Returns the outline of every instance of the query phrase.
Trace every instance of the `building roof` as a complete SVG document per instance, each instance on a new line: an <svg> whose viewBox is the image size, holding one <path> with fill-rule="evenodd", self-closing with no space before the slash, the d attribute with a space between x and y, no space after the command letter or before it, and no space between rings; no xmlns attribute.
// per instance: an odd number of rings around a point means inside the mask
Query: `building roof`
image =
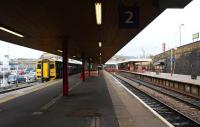
<svg viewBox="0 0 200 127"><path fill-rule="evenodd" d="M0 31L1 40L24 46L58 55L62 55L62 53L57 51L62 49L62 47L67 44L68 50L68 55L71 59L74 56L80 60L82 55L88 58L92 58L95 63L103 62L104 63L114 55L141 31L152 21L166 9L169 8L183 8L192 0L138 0L134 1L128 0L123 0L120 2L117 0L102 0L102 26L97 26L95 19L95 0L22 0L1 0L0 9L0 16L1 14L0 22L1 26L23 35L25 37L20 37L12 35L8 32ZM119 27L119 7L131 7L137 6L139 9L138 27L130 27L123 26ZM102 46L99 50L98 41L102 41ZM126 19L127 15L124 15L121 19ZM100 53L102 54L100 58Z"/></svg>
<svg viewBox="0 0 200 127"><path fill-rule="evenodd" d="M131 59L120 62L118 64L122 63L135 62L151 62L153 60L149 58L137 58L135 59Z"/></svg>

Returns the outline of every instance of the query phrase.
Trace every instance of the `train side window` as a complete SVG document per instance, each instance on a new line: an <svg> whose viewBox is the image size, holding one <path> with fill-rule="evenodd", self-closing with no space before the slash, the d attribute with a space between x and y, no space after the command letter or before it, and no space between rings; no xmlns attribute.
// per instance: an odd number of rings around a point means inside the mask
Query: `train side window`
<svg viewBox="0 0 200 127"><path fill-rule="evenodd" d="M53 69L54 68L54 64L50 64L50 69Z"/></svg>
<svg viewBox="0 0 200 127"><path fill-rule="evenodd" d="M41 64L37 64L37 69L41 69Z"/></svg>

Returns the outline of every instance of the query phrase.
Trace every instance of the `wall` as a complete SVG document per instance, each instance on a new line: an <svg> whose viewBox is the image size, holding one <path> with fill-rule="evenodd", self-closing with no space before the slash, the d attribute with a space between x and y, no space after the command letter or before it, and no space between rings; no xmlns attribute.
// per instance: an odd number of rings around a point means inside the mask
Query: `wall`
<svg viewBox="0 0 200 127"><path fill-rule="evenodd" d="M174 63L173 61L174 73L180 74L184 74L188 75L195 74L200 75L200 41L196 42L182 46L177 48L177 50L173 50L173 56L175 59ZM170 60L171 50L169 50L165 52L157 55L153 57L153 62L155 62L159 60L164 60L166 64L165 67L164 72L170 72L171 65Z"/></svg>

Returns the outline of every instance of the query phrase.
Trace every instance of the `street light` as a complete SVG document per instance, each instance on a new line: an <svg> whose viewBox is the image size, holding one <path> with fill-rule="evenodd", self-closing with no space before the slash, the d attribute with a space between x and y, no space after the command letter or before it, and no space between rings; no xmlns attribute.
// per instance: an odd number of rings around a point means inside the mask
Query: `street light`
<svg viewBox="0 0 200 127"><path fill-rule="evenodd" d="M179 27L179 31L180 43L180 47L181 45L181 40L182 42L181 37L181 26L184 26L184 24L180 24Z"/></svg>

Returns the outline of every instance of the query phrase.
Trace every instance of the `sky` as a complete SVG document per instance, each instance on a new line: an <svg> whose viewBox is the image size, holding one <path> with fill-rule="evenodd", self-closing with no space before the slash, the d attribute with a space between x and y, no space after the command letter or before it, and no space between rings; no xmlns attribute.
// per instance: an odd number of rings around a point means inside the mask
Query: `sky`
<svg viewBox="0 0 200 127"><path fill-rule="evenodd" d="M180 33L180 24L184 24L181 28L181 35L182 41L181 45L187 44L193 42L192 38L192 34L200 32L200 17L198 14L200 11L200 0L193 0L192 2L183 9L167 9L143 30L134 38L122 49L116 55L135 56L135 57L142 56L145 52L145 55L154 55L158 54L162 52L162 44L166 42L166 50L180 46L180 41L179 37ZM1 41L0 42L0 58L4 56L5 55L9 55L11 59L12 58L39 58L43 52L41 51L35 50L28 48L23 47Z"/></svg>
<svg viewBox="0 0 200 127"><path fill-rule="evenodd" d="M192 34L200 32L200 17L198 13L200 12L200 0L194 0L183 9L167 9L152 22L144 29L134 38L124 47L117 53L117 55L132 56L138 57L143 55L145 52L145 55L154 55L158 54L162 52L163 43L167 44L166 45L166 50L180 46L180 28L181 30L181 45L184 45L193 42L192 38ZM184 25L179 25L182 24Z"/></svg>
<svg viewBox="0 0 200 127"><path fill-rule="evenodd" d="M44 52L36 50L29 48L28 48L21 46L5 42L0 40L0 59L3 59L4 55L9 55L9 57L13 59L14 58L29 58L38 59Z"/></svg>

